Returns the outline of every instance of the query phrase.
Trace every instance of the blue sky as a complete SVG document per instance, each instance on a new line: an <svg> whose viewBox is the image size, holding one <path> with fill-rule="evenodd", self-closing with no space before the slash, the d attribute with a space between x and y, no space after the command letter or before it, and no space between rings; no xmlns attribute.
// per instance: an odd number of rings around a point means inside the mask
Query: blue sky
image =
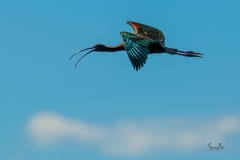
<svg viewBox="0 0 240 160"><path fill-rule="evenodd" d="M240 101L239 97L240 83L239 69L240 63L239 44L240 40L239 1L148 1L144 2L136 1L73 1L69 2L51 1L29 1L0 1L0 44L1 48L0 69L1 76L0 91L0 128L0 159L22 159L26 160L51 159L108 159L140 160L151 159L239 159L238 145L240 129ZM130 20L153 26L162 30L166 38L165 46L186 50L192 50L204 53L206 58L188 58L163 54L149 55L146 65L138 73L134 70L125 52L106 53L98 52L92 53L86 57L74 68L75 63L81 55L75 57L69 62L70 56L77 51L98 43L114 46L121 43L120 31L132 32L132 28L125 22ZM209 142L214 145L220 141L225 148L219 152L209 152L206 148Z"/></svg>

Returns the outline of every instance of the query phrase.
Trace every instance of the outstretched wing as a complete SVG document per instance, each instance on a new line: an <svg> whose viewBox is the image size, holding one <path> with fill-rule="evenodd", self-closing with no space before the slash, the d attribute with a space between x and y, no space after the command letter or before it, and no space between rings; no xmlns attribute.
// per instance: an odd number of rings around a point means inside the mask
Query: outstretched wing
<svg viewBox="0 0 240 160"><path fill-rule="evenodd" d="M135 34L127 32L120 32L120 34L122 37L124 46L126 50L130 60L133 66L137 71L146 63L147 57L150 52L148 48L148 47L151 43L155 43L155 41L151 39Z"/></svg>
<svg viewBox="0 0 240 160"><path fill-rule="evenodd" d="M128 21L127 23L133 27L135 35L136 34L142 35L148 37L149 37L149 38L154 40L160 44L164 47L165 46L164 42L165 44L165 39L164 35L161 30L154 28L150 26L147 26L147 25L135 22Z"/></svg>

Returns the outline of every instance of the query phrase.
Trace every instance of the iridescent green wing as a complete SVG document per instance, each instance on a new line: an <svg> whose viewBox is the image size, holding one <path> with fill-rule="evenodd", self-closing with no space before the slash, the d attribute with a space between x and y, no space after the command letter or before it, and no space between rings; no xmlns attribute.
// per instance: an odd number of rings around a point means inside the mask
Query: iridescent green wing
<svg viewBox="0 0 240 160"><path fill-rule="evenodd" d="M135 22L128 21L127 23L133 27L134 31L135 34L139 34L140 35L145 36L156 41L156 42L160 44L164 47L165 46L164 42L165 44L165 39L164 35L161 30L155 28L147 25Z"/></svg>
<svg viewBox="0 0 240 160"><path fill-rule="evenodd" d="M147 57L150 52L148 48L148 47L151 43L155 43L155 41L148 38L137 35L132 33L126 32L121 32L120 34L122 37L124 46L126 50L130 60L133 66L137 71L146 63Z"/></svg>

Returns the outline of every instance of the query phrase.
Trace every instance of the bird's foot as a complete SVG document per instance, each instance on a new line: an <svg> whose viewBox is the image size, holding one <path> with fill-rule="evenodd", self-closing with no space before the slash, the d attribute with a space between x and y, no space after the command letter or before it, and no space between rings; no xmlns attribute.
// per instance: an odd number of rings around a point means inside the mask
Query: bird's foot
<svg viewBox="0 0 240 160"><path fill-rule="evenodd" d="M204 54L198 52L192 51L188 51L183 54L183 55L187 57L196 57L203 58L203 56Z"/></svg>

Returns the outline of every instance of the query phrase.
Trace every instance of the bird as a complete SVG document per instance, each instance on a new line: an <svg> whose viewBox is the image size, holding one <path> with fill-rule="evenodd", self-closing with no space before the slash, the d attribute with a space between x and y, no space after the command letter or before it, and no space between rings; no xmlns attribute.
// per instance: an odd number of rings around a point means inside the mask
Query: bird
<svg viewBox="0 0 240 160"><path fill-rule="evenodd" d="M87 50L91 50L85 54L76 62L75 66L75 68L80 61L80 60L90 53L93 52L109 52L126 51L129 58L132 64L134 69L137 71L141 69L144 65L145 64L149 54L161 53L165 53L173 55L178 55L188 57L194 57L203 58L203 54L198 52L192 51L181 51L177 49L173 48L165 47L165 37L162 31L153 27L143 24L137 22L127 21L127 25L128 24L132 27L134 32L133 33L122 31L120 34L122 38L122 43L116 46L107 46L103 44L97 44L92 47L86 48L82 50L80 50L71 56L69 60L70 60L76 55L81 52Z"/></svg>

